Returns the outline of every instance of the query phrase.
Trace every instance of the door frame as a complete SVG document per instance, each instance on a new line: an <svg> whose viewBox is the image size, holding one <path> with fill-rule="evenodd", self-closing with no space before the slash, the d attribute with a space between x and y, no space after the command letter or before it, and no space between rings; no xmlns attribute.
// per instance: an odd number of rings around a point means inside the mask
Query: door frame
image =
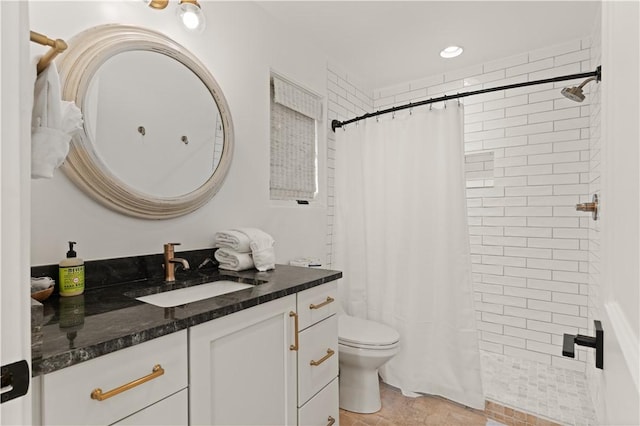
<svg viewBox="0 0 640 426"><path fill-rule="evenodd" d="M31 370L31 338L30 259L30 120L33 101L33 80L36 68L30 66L29 51L29 28L28 5L27 1L0 1L0 126L0 326L0 364L5 365L26 359ZM0 421L4 424L32 424L31 390L25 395L0 404Z"/></svg>

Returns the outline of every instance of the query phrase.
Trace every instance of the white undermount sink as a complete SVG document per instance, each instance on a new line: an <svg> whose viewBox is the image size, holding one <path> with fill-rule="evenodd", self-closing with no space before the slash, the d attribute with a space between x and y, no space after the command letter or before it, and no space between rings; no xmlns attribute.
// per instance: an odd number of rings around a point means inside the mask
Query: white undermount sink
<svg viewBox="0 0 640 426"><path fill-rule="evenodd" d="M234 281L222 280L189 287L149 295L136 298L137 300L160 307L174 307L201 300L253 287L251 284L239 283Z"/></svg>

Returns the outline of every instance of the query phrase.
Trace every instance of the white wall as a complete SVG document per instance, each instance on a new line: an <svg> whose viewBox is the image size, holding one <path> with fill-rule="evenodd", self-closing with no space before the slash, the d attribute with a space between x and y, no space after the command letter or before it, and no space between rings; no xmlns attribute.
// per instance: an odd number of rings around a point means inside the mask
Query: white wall
<svg viewBox="0 0 640 426"><path fill-rule="evenodd" d="M58 170L53 180L32 181L32 265L56 263L64 256L66 241L71 239L78 242L77 251L84 259L98 259L160 252L164 242L182 242L181 250L211 247L214 232L231 227L252 226L261 228L273 235L276 241L277 262L282 263L301 255L326 259L325 124L319 126L319 146L320 194L318 203L308 206L274 204L269 199L269 77L271 68L319 94L326 94L326 58L298 37L293 37L259 7L249 2L203 2L202 6L207 18L207 28L203 34L190 34L179 25L175 16L176 1L163 11L152 10L141 1L119 2L48 2L30 2L31 29L55 38L70 39L74 34L93 26L110 23L133 24L160 31L185 46L206 65L222 89L230 107L235 131L235 151L230 171L221 190L207 205L192 214L172 220L150 221L130 218L106 209L81 192ZM33 44L32 52L43 52L44 48Z"/></svg>
<svg viewBox="0 0 640 426"><path fill-rule="evenodd" d="M601 320L604 332L604 370L595 369L593 352L588 354L587 377L599 421L603 424L640 424L640 345L639 341L640 327L640 153L639 145L640 89L640 8L638 2L603 2L601 23L595 35L602 40L602 50L594 53L594 60L602 59L603 79L592 113L592 121L601 125L592 127L592 151L590 192L600 194L602 219L592 225L589 235L590 268L589 279L590 286L589 315L590 327L594 319Z"/></svg>
<svg viewBox="0 0 640 426"><path fill-rule="evenodd" d="M469 173L468 203L477 314L481 348L488 351L584 371L586 352L580 348L577 360L561 357L562 334L588 332L587 305L588 215L575 212L575 203L587 201L589 153L589 97L581 104L566 100L560 93L561 86L582 82L573 82L539 85L465 98L465 152L470 153L493 153L494 161L487 160L486 165L493 168L493 179L487 178L485 170ZM448 94L595 70L590 63L590 39L568 41L557 45L460 70L456 70L387 88L374 90L372 111ZM348 102L340 97L334 110L331 101L336 95L329 80L329 118L351 118L364 112L351 113ZM341 91L351 90L353 100L358 91L344 84Z"/></svg>

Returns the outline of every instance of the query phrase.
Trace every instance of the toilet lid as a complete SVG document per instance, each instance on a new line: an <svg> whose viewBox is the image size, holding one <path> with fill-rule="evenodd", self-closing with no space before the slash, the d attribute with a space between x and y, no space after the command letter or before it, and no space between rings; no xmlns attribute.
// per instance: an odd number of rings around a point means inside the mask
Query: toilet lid
<svg viewBox="0 0 640 426"><path fill-rule="evenodd" d="M399 333L392 328L386 325L372 321L346 315L339 315L338 322L338 331L339 341L347 343L377 346L382 346L395 344L399 341L400 337Z"/></svg>

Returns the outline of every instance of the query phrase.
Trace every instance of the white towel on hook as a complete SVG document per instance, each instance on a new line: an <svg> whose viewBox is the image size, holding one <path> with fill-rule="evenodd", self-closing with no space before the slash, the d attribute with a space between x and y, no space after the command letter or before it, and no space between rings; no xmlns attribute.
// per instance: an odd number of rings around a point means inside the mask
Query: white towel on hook
<svg viewBox="0 0 640 426"><path fill-rule="evenodd" d="M32 136L31 140L32 148L32 167L31 174L32 178L52 178L54 170L62 164L68 153L72 133L82 127L82 113L74 103L61 100L61 94L59 77L55 63L52 63L38 75L34 88L34 103L32 113Z"/></svg>
<svg viewBox="0 0 640 426"><path fill-rule="evenodd" d="M215 251L214 257L219 263L219 269L239 271L250 269L255 266L250 253L240 253L228 248L220 248Z"/></svg>

